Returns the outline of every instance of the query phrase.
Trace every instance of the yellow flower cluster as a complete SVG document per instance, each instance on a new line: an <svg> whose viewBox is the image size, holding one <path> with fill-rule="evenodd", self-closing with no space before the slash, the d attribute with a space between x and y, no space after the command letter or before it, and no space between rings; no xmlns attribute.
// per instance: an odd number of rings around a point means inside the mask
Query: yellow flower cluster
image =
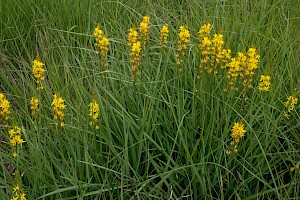
<svg viewBox="0 0 300 200"><path fill-rule="evenodd" d="M58 94L54 94L54 97L51 105L52 105L54 113L54 118L56 126L60 125L61 127L62 125L63 128L64 124L63 120L65 115L64 114L65 106L64 101Z"/></svg>
<svg viewBox="0 0 300 200"><path fill-rule="evenodd" d="M101 56L101 64L105 66L104 67L106 70L108 66L107 61L107 55L108 51L109 39L104 35L102 30L100 29L100 25L98 25L95 29L93 34L95 37L96 42L95 46L99 48L100 52ZM99 51L97 51L97 55L99 52Z"/></svg>
<svg viewBox="0 0 300 200"><path fill-rule="evenodd" d="M245 89L246 88L252 88L251 83L253 80L254 73L257 68L258 68L258 64L260 56L257 53L256 49L254 48L249 48L248 52L247 53L239 52L235 58L231 58L231 63L230 61L227 73L227 78L230 90L231 89L239 90L237 89L239 88L234 86L234 85L237 80L241 81Z"/></svg>
<svg viewBox="0 0 300 200"><path fill-rule="evenodd" d="M188 45L190 42L190 34L188 29L184 26L180 26L180 31L179 35L178 48L176 56L176 60L177 64L181 64L182 63L186 53L187 47L188 49Z"/></svg>
<svg viewBox="0 0 300 200"><path fill-rule="evenodd" d="M136 69L137 71L140 65L140 54L139 56L141 49L141 43L139 42L135 42L137 43L133 43L133 45L131 47L130 59L132 70L132 81L135 81L135 77Z"/></svg>
<svg viewBox="0 0 300 200"><path fill-rule="evenodd" d="M89 115L91 118L91 120L90 125L94 127L95 129L99 129L99 126L97 125L96 124L98 120L99 114L99 104L94 100L93 99L91 103L90 101L89 108L90 106Z"/></svg>
<svg viewBox="0 0 300 200"><path fill-rule="evenodd" d="M271 77L270 76L262 75L260 77L260 82L258 86L258 89L263 92L265 91L269 91L271 85L270 81Z"/></svg>
<svg viewBox="0 0 300 200"><path fill-rule="evenodd" d="M21 138L21 131L19 127L17 126L15 126L9 130L10 140L10 144L15 147L18 144L22 146L22 145L25 141Z"/></svg>
<svg viewBox="0 0 300 200"><path fill-rule="evenodd" d="M138 33L135 28L136 27L131 27L133 28L130 28L128 36L128 46L131 47L132 47L132 45L138 41Z"/></svg>
<svg viewBox="0 0 300 200"><path fill-rule="evenodd" d="M258 64L260 59L260 55L258 55L256 48L249 48L248 52L247 53L247 59L246 64L244 68L244 78L243 85L246 87L251 88L251 82L253 81L253 77L256 69L258 68Z"/></svg>
<svg viewBox="0 0 300 200"><path fill-rule="evenodd" d="M13 194L14 196L10 199L13 200L26 200L26 196L25 198L26 195L17 183L16 185L13 189Z"/></svg>
<svg viewBox="0 0 300 200"><path fill-rule="evenodd" d="M235 58L231 58L231 62L229 63L229 67L227 71L227 78L230 90L231 89L239 89L233 85L235 84L235 83L238 77L239 76L242 69L242 63L244 62L245 58L244 54L240 52L239 52L237 56Z"/></svg>
<svg viewBox="0 0 300 200"><path fill-rule="evenodd" d="M160 44L162 48L164 48L167 40L168 34L169 33L168 26L164 25L165 26L162 26L160 33Z"/></svg>
<svg viewBox="0 0 300 200"><path fill-rule="evenodd" d="M0 93L0 119L7 121L9 119L10 109L10 103L7 99L5 95L2 93Z"/></svg>
<svg viewBox="0 0 300 200"><path fill-rule="evenodd" d="M149 32L148 34L150 20L149 16L144 16L142 21L139 26L139 30L141 38L142 44L145 45L148 39L149 35Z"/></svg>
<svg viewBox="0 0 300 200"><path fill-rule="evenodd" d="M45 78L44 77L45 70L44 67L44 63L42 63L39 59L38 57L37 59L33 61L33 65L32 70L34 76L36 80L35 80L37 84L37 85L36 89L38 90L42 90L44 88L42 82Z"/></svg>
<svg viewBox="0 0 300 200"><path fill-rule="evenodd" d="M199 38L201 42L205 37L208 38L210 37L211 25L210 23L207 23L205 24L201 27L200 28L199 32L198 32L199 34Z"/></svg>
<svg viewBox="0 0 300 200"><path fill-rule="evenodd" d="M245 135L246 131L244 128L244 126L243 122L238 122L234 123L234 125L232 129L231 137L233 138L233 142L232 140L231 145L233 148L234 153L237 153L238 151L238 145L241 139ZM227 155L228 155L232 152L228 150L226 151Z"/></svg>
<svg viewBox="0 0 300 200"><path fill-rule="evenodd" d="M16 182L16 184L14 188L13 189L13 197L9 200L26 200L26 194L24 192L22 185L21 177L19 172L17 170L14 174Z"/></svg>
<svg viewBox="0 0 300 200"><path fill-rule="evenodd" d="M224 42L223 39L223 35L221 34L214 34L213 38L212 40L210 34L211 28L211 24L207 23L202 26L199 31L200 48L201 56L200 65L199 67L200 71L200 75L205 69L209 73L213 73L215 76L218 72L218 68L221 64L221 69L223 69L229 66L229 61L231 58L231 50L229 49L223 49ZM210 61L211 61L210 65L208 65L209 60Z"/></svg>
<svg viewBox="0 0 300 200"><path fill-rule="evenodd" d="M286 103L285 101L285 106L287 110L284 112L284 116L287 117L288 117L290 112L293 111L295 106L298 102L298 98L293 96L289 96L287 99Z"/></svg>
<svg viewBox="0 0 300 200"><path fill-rule="evenodd" d="M32 115L33 116L37 116L39 112L39 102L38 98L35 97L32 97L31 101L30 99L30 107Z"/></svg>

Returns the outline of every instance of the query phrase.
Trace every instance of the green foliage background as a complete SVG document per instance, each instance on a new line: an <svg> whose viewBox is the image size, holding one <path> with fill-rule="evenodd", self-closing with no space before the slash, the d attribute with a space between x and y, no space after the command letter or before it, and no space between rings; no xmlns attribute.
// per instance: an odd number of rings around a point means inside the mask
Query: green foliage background
<svg viewBox="0 0 300 200"><path fill-rule="evenodd" d="M0 199L9 199L14 185L13 172L17 168L23 175L22 179L28 199L278 199L299 198L299 173L288 171L300 161L299 147L300 139L299 105L288 119L282 116L285 109L284 102L289 95L296 95L299 90L300 53L300 2L296 0L247 0L127 1L91 1L69 0L45 1L23 0L11 1L1 0L0 7L0 91L5 94L11 103L13 115L10 123L19 125L26 141L17 160L11 157L7 128L1 125L0 162ZM254 88L244 96L237 92L224 93L225 75L212 79L205 75L198 84L195 75L199 62L197 31L206 22L213 24L213 33L222 32L227 47L235 54L239 51L245 51L255 45L261 56L260 68L256 72L254 85L256 85L260 74L270 74L272 83L271 91L263 94ZM128 29L133 25L138 26L143 15L149 15L151 23L149 47L142 61L142 75L134 88L131 81L131 71L127 41ZM180 77L176 72L175 57L179 26L186 24L192 35L188 58L184 64L184 73ZM95 53L93 31L98 22L110 41L109 59L109 71L101 69L99 58ZM67 105L65 128L56 128L52 119L51 103L54 91L60 93ZM238 155L228 157L225 152L229 147L232 124L241 120L246 124L246 137L240 142ZM31 72L32 62L38 54L46 66L45 90L39 93L35 90L35 83ZM97 132L89 126L88 113L93 92L101 107L101 127ZM42 100L39 119L31 118L28 102L34 94ZM162 52L159 46L159 30L165 24L169 24L170 34L168 48Z"/></svg>

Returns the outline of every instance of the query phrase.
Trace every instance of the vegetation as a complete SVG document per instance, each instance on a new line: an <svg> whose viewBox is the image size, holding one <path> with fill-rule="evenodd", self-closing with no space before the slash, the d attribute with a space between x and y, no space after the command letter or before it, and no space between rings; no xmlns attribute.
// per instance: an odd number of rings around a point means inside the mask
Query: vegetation
<svg viewBox="0 0 300 200"><path fill-rule="evenodd" d="M298 102L300 85L300 61L299 50L300 2L296 0L284 1L253 0L155 1L62 1L42 1L27 0L1 2L0 43L0 199L210 199L300 199L300 194L300 119L300 111Z"/></svg>

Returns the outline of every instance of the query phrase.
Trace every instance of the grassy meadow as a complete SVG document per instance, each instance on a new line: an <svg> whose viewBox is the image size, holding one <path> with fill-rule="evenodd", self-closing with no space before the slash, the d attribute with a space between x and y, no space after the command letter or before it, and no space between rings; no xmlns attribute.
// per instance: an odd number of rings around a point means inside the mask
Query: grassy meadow
<svg viewBox="0 0 300 200"><path fill-rule="evenodd" d="M298 100L300 88L300 0L193 0L113 1L47 0L43 1L25 0L8 1L1 0L0 9L0 199L24 200L29 199L129 199L133 200L156 199L244 199L300 199L300 109ZM129 28L136 28L138 41L128 41ZM149 16L149 21L146 25L146 39L141 32L143 16ZM162 26L168 26L166 42L161 35ZM95 30L97 26L102 32L100 39L96 41ZM200 35L199 30L207 24L212 24ZM37 74L33 74L33 66L39 66ZM34 107L32 101L33 96L39 101ZM262 76L269 80L261 80Z"/></svg>

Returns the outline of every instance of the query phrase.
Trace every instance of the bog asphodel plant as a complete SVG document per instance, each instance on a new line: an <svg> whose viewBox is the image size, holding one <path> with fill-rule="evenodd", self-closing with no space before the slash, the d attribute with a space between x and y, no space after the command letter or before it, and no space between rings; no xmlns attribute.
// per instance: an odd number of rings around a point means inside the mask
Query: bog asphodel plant
<svg viewBox="0 0 300 200"><path fill-rule="evenodd" d="M140 59L141 43L139 42L135 42L137 43L133 43L133 45L131 47L130 59L132 70L132 81L135 81L136 76L135 78L136 73L140 73L138 71L138 69L140 65Z"/></svg>
<svg viewBox="0 0 300 200"><path fill-rule="evenodd" d="M32 116L37 116L39 112L39 102L38 98L34 96L30 101L30 107Z"/></svg>
<svg viewBox="0 0 300 200"><path fill-rule="evenodd" d="M271 77L267 75L261 75L260 78L260 83L259 81L258 89L262 92L264 92L269 91L271 84L270 82L271 78Z"/></svg>
<svg viewBox="0 0 300 200"><path fill-rule="evenodd" d="M101 63L104 67L106 69L108 68L107 57L109 43L109 39L104 35L102 30L100 29L100 25L97 25L97 26L94 31L93 36L94 34L96 42L95 46L98 47L99 51L96 52L98 55L100 51L101 59Z"/></svg>
<svg viewBox="0 0 300 200"><path fill-rule="evenodd" d="M24 200L28 199L26 197L26 193L24 191L22 182L20 173L17 170L14 174L16 183L13 189L13 197L9 200Z"/></svg>
<svg viewBox="0 0 300 200"><path fill-rule="evenodd" d="M289 96L287 99L287 101L283 104L285 104L286 110L284 113L284 116L288 118L289 117L289 113L293 111L295 107L295 106L298 102L298 98L293 96Z"/></svg>
<svg viewBox="0 0 300 200"><path fill-rule="evenodd" d="M244 127L244 123L242 122L235 122L232 128L231 136L233 139L230 144L233 149L233 152L236 153L238 152L238 145L240 141L245 135L246 131ZM227 155L231 154L231 152L232 151L228 150L226 152Z"/></svg>
<svg viewBox="0 0 300 200"><path fill-rule="evenodd" d="M178 43L176 57L176 62L177 64L181 64L183 61L185 57L188 46L190 42L190 35L189 30L185 27L187 26L180 26L179 40Z"/></svg>
<svg viewBox="0 0 300 200"><path fill-rule="evenodd" d="M244 68L244 78L243 84L245 88L251 88L252 86L253 77L255 73L255 70L259 67L258 65L260 58L260 56L255 48L251 47L253 48L249 48L247 55L246 64Z"/></svg>
<svg viewBox="0 0 300 200"><path fill-rule="evenodd" d="M17 156L18 155L16 150L18 145L22 146L22 144L26 142L26 141L22 139L21 134L21 129L17 126L13 126L13 127L9 129L9 131L10 143L13 149L13 151L12 155L15 159Z"/></svg>
<svg viewBox="0 0 300 200"><path fill-rule="evenodd" d="M144 16L142 21L139 26L139 29L141 40L142 45L146 45L147 41L149 37L149 31L150 17L148 16Z"/></svg>
<svg viewBox="0 0 300 200"><path fill-rule="evenodd" d="M128 38L128 46L131 47L132 47L132 45L138 41L138 32L137 32L135 27L133 27L129 29Z"/></svg>
<svg viewBox="0 0 300 200"><path fill-rule="evenodd" d="M99 129L99 126L97 124L99 116L99 104L94 100L92 100L89 105L90 109L89 112L90 120L91 118L90 124L93 128L98 129Z"/></svg>
<svg viewBox="0 0 300 200"><path fill-rule="evenodd" d="M7 99L5 95L2 93L0 93L0 119L4 121L7 121L9 118L10 112L11 114L10 109L10 103Z"/></svg>
<svg viewBox="0 0 300 200"><path fill-rule="evenodd" d="M165 25L163 26L162 27L160 33L160 45L163 49L165 46L167 41L169 30L168 31L168 27L169 26Z"/></svg>
<svg viewBox="0 0 300 200"><path fill-rule="evenodd" d="M45 78L44 75L45 71L46 71L44 67L44 63L41 62L39 57L37 57L33 62L32 72L34 77L35 77L35 81L37 85L36 89L39 90L40 90L44 89L43 82Z"/></svg>
<svg viewBox="0 0 300 200"><path fill-rule="evenodd" d="M51 104L54 112L54 114L53 118L55 121L56 126L60 126L59 125L63 127L65 125L63 121L65 115L64 112L66 105L65 107L64 101L58 94L54 94L54 96L53 100Z"/></svg>

